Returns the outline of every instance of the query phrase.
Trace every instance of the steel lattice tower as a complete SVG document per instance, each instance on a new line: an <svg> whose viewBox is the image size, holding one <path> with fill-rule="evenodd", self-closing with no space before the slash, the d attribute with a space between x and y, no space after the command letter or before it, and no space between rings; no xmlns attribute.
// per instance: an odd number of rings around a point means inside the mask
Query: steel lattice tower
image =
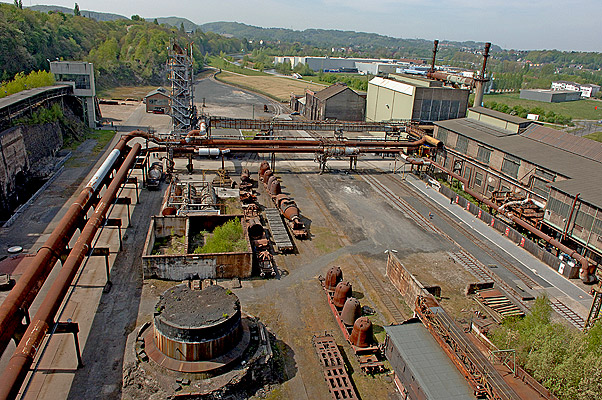
<svg viewBox="0 0 602 400"><path fill-rule="evenodd" d="M172 119L172 127L175 134L189 131L195 127L196 123L196 109L194 105L193 72L192 44L185 50L175 43L171 43L169 51L169 55L167 63L169 78L171 85L170 112Z"/></svg>

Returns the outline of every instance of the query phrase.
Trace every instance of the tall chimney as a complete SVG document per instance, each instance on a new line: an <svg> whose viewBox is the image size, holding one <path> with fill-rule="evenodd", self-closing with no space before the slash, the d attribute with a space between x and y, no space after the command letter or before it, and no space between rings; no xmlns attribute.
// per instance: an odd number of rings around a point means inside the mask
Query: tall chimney
<svg viewBox="0 0 602 400"><path fill-rule="evenodd" d="M476 79L474 106L481 106L483 101L484 84L490 79L485 77L486 67L490 49L491 43L487 42L485 45L485 48L483 56L483 62L482 69L479 76Z"/></svg>

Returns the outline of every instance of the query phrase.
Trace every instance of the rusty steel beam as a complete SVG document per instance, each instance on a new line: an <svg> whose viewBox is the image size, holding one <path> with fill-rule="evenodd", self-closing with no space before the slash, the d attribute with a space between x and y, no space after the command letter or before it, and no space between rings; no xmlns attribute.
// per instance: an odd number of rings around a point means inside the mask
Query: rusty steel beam
<svg viewBox="0 0 602 400"><path fill-rule="evenodd" d="M84 258L89 251L91 243L98 229L101 225L122 184L125 180L130 169L134 165L141 146L137 143L132 148L99 202L92 216L88 221L55 280L31 322L7 366L0 377L0 399L14 399L17 395L39 348L46 334L54 323L54 319Z"/></svg>
<svg viewBox="0 0 602 400"><path fill-rule="evenodd" d="M214 128L249 129L254 129L266 131L271 130L301 130L324 131L333 131L341 129L348 132L379 131L386 131L395 126L407 126L412 120L403 120L391 122L365 122L343 121L328 122L326 121L281 121L250 119L242 119L214 116L205 118L209 129Z"/></svg>
<svg viewBox="0 0 602 400"><path fill-rule="evenodd" d="M56 262L64 251L74 233L91 206L91 199L97 194L109 171L119 165L120 155L123 151L129 138L124 136L117 144L114 149L71 206L31 262L29 267L19 279L0 307L0 354L3 352L20 325L21 321L46 280Z"/></svg>

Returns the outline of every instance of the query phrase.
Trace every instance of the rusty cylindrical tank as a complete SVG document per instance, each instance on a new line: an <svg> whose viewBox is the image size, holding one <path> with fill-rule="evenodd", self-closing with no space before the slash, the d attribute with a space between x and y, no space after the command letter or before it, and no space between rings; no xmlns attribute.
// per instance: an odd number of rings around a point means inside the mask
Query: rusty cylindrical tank
<svg viewBox="0 0 602 400"><path fill-rule="evenodd" d="M299 211L294 201L289 199L289 200L282 201L280 204L280 209L284 217L289 220L292 221L299 219Z"/></svg>
<svg viewBox="0 0 602 400"><path fill-rule="evenodd" d="M241 182L250 182L250 173L248 169L247 168L243 168L240 179L241 179Z"/></svg>
<svg viewBox="0 0 602 400"><path fill-rule="evenodd" d="M268 161L262 161L259 167L259 175L260 179L262 179L265 172L266 171L270 169L269 164L266 162Z"/></svg>
<svg viewBox="0 0 602 400"><path fill-rule="evenodd" d="M343 307L348 297L350 297L352 292L352 286L349 282L345 281L346 282L341 282L337 284L334 295L333 300L334 305L339 308Z"/></svg>
<svg viewBox="0 0 602 400"><path fill-rule="evenodd" d="M282 193L280 181L276 180L275 181L274 180L269 188L270 193L274 196L280 195Z"/></svg>
<svg viewBox="0 0 602 400"><path fill-rule="evenodd" d="M327 290L329 290L334 291L338 283L342 281L343 275L341 270L339 266L332 266L327 272L325 280L325 286Z"/></svg>
<svg viewBox="0 0 602 400"><path fill-rule="evenodd" d="M285 194L280 194L276 196L275 201L277 207L280 208L280 204L284 201L286 200L290 200L290 198Z"/></svg>
<svg viewBox="0 0 602 400"><path fill-rule="evenodd" d="M267 182L272 175L273 177L273 171L270 169L269 169L264 172L262 181L265 183L267 183Z"/></svg>
<svg viewBox="0 0 602 400"><path fill-rule="evenodd" d="M271 185L274 181L278 181L277 180L276 176L272 175L267 179L266 186L266 187L268 190L269 191Z"/></svg>
<svg viewBox="0 0 602 400"><path fill-rule="evenodd" d="M357 299L353 297L349 297L346 301L343 307L341 314L341 319L345 325L349 326L353 326L355 322L361 315L361 307L360 303Z"/></svg>
<svg viewBox="0 0 602 400"><path fill-rule="evenodd" d="M249 238L254 239L259 239L262 237L264 230L263 226L260 222L259 218L253 218L248 221L248 232Z"/></svg>
<svg viewBox="0 0 602 400"><path fill-rule="evenodd" d="M366 317L360 317L354 323L351 335L349 339L352 345L359 347L368 347L372 342L373 333L372 324L370 320Z"/></svg>

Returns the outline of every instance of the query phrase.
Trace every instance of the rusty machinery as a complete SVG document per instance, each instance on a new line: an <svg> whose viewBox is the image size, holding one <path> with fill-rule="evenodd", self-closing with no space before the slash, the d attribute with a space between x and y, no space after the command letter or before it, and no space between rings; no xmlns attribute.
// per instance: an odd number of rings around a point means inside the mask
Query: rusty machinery
<svg viewBox="0 0 602 400"><path fill-rule="evenodd" d="M3 352L9 340L19 328L23 314L28 315L27 310L38 293L55 263L67 250L66 246L77 227L83 230L68 255L51 287L33 318L27 318L29 323L18 343L17 348L1 376L0 399L16 398L43 339L50 330L55 333L66 332L76 334L78 330L77 323L67 322L56 322L54 319L84 258L92 252L91 243L97 231L106 220L105 216L116 199L119 189L126 179L131 168L135 165L141 149L140 143L134 144L123 159L127 141L136 136L144 134L141 132L134 132L122 138L61 221L50 237L38 252L28 270L21 278L1 306L0 321ZM102 185L108 182L110 172L119 167L101 198L96 201L96 197ZM89 219L84 220L85 213L90 207L89 202L95 203L94 213Z"/></svg>
<svg viewBox="0 0 602 400"><path fill-rule="evenodd" d="M484 89L484 84L490 80L486 76L486 67L491 43L487 42L483 53L483 62L481 72L474 77L466 77L459 75L435 70L435 64L438 47L438 40L434 40L433 53L431 64L431 67L427 73L428 78L450 83L455 86L463 85L475 88L475 93L474 106L480 106L482 102Z"/></svg>

